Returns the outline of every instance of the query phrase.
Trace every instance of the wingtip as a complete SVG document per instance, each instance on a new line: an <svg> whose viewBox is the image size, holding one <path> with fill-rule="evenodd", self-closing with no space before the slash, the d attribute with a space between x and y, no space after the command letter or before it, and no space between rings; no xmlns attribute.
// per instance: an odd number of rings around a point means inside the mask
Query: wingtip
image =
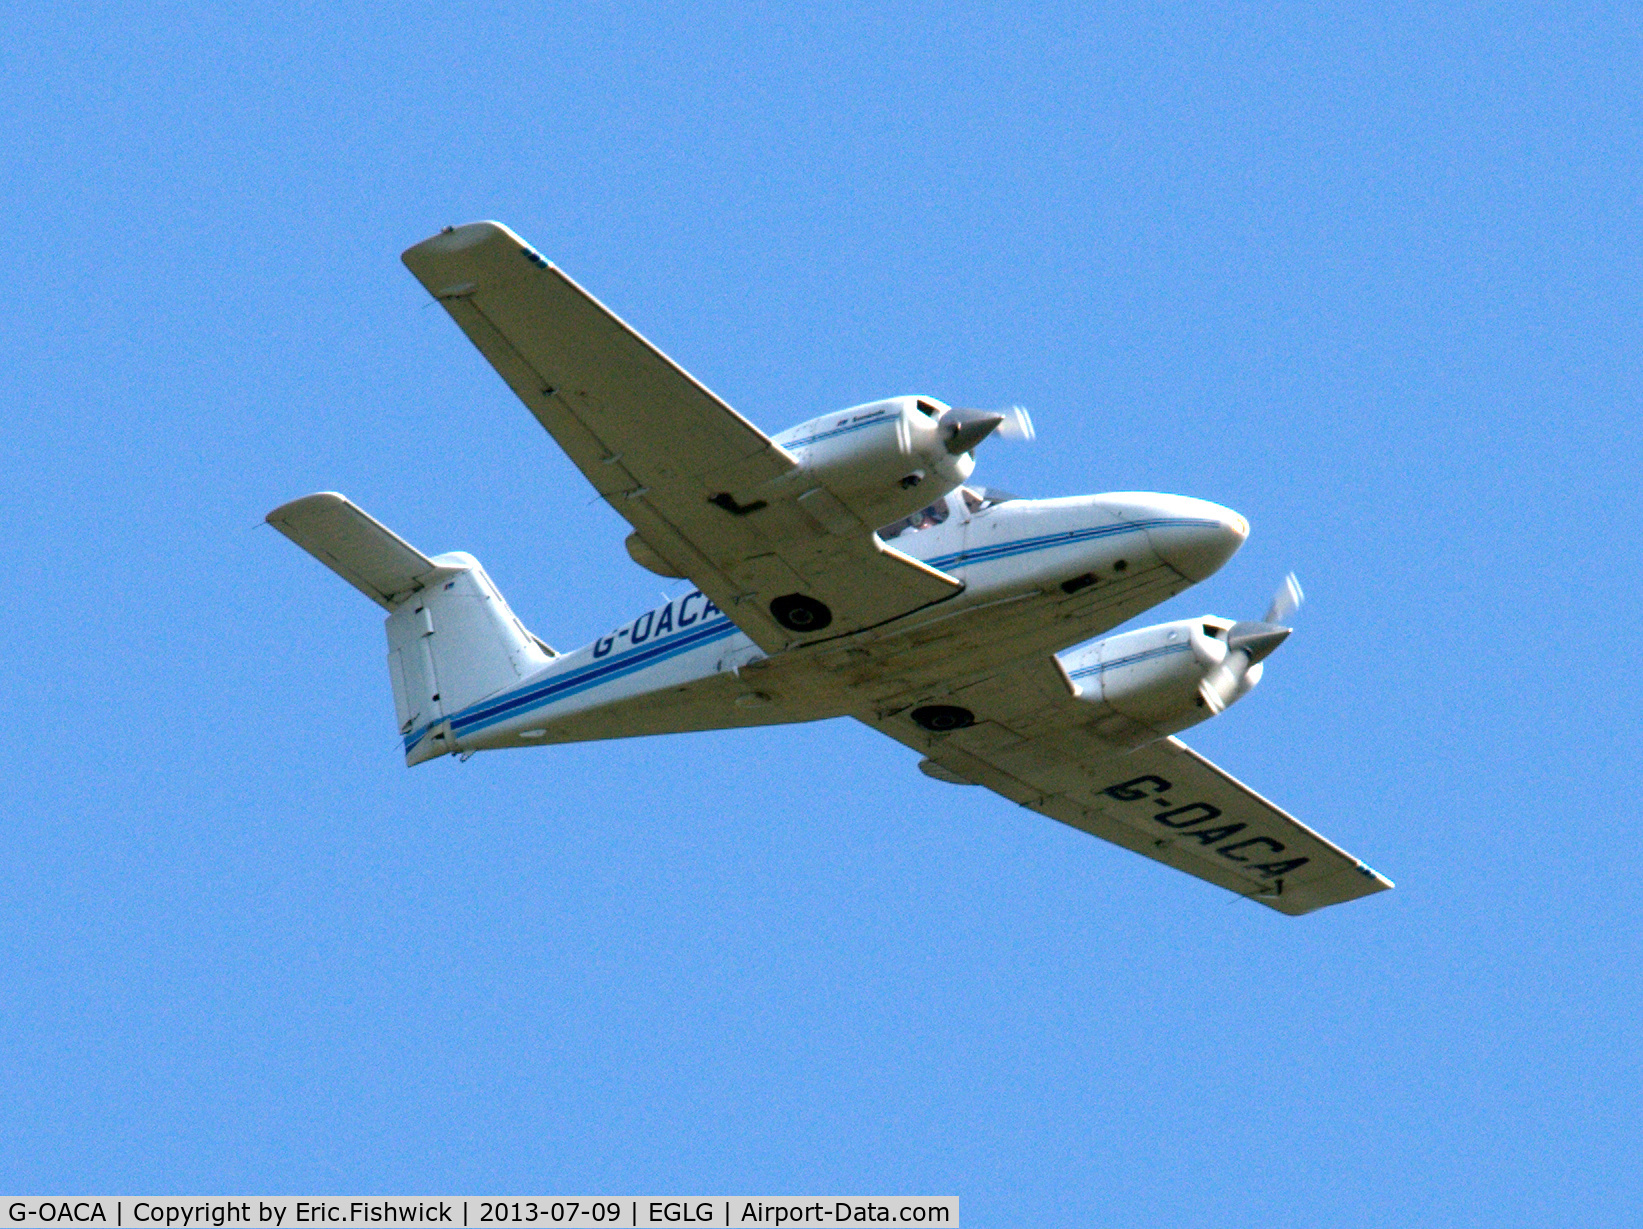
<svg viewBox="0 0 1643 1229"><path fill-rule="evenodd" d="M449 226L409 247L401 253L401 260L415 272L419 266L459 257L485 247L500 244L510 248L523 248L529 250L530 246L515 232L503 223L491 219L457 226Z"/></svg>
<svg viewBox="0 0 1643 1229"><path fill-rule="evenodd" d="M498 221L483 221L447 228L403 251L400 260L436 299L454 299L470 294L481 286L512 279L520 270L552 268L551 264L515 232Z"/></svg>
<svg viewBox="0 0 1643 1229"><path fill-rule="evenodd" d="M1359 873L1372 880L1377 884L1376 890L1391 890L1395 888L1395 883L1391 880L1366 864L1359 862L1358 867Z"/></svg>
<svg viewBox="0 0 1643 1229"><path fill-rule="evenodd" d="M267 512L264 519L266 523L278 526L281 522L289 519L291 514L327 505L346 505L350 502L341 493L333 491L320 491L291 500Z"/></svg>

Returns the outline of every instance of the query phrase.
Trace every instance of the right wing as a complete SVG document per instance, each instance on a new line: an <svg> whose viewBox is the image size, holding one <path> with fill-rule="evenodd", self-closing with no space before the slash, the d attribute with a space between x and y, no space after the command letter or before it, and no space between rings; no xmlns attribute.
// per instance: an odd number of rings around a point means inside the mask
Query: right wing
<svg viewBox="0 0 1643 1229"><path fill-rule="evenodd" d="M930 757L919 766L929 775L953 783L983 785L1019 804L1287 914L1296 915L1391 888L1394 884L1172 737L1126 751L1102 740L1087 723L1093 712L1074 698L1053 658L1003 672L952 696L953 703L975 713L975 724L947 733L926 733L903 713L864 716L869 724Z"/></svg>
<svg viewBox="0 0 1643 1229"><path fill-rule="evenodd" d="M835 617L828 638L881 623L958 592L960 582L886 546L870 532L832 536L801 512L797 499L808 490L793 458L502 225L484 222L448 230L405 251L405 265L442 305L611 506L633 525L646 545L698 586L761 647L774 652L801 639L771 618L771 599L801 593L826 603Z"/></svg>

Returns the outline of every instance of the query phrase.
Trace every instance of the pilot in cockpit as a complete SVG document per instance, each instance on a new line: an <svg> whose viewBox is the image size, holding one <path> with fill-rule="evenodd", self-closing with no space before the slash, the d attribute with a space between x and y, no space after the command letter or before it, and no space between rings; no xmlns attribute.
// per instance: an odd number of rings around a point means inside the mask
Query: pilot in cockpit
<svg viewBox="0 0 1643 1229"><path fill-rule="evenodd" d="M881 539L887 541L905 532L915 532L936 526L946 521L949 515L948 500L944 497L915 513L879 530L878 534Z"/></svg>

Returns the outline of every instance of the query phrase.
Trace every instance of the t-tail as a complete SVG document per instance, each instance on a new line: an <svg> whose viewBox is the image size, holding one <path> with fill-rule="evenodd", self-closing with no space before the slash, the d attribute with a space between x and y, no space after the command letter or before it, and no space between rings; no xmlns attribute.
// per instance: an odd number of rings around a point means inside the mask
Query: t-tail
<svg viewBox="0 0 1643 1229"><path fill-rule="evenodd" d="M386 621L389 670L400 733L406 741L406 762L410 766L442 755L455 748L448 717L536 673L557 654L521 624L477 560L462 551L427 557L338 493L309 494L275 509L265 518L273 526L390 613Z"/></svg>

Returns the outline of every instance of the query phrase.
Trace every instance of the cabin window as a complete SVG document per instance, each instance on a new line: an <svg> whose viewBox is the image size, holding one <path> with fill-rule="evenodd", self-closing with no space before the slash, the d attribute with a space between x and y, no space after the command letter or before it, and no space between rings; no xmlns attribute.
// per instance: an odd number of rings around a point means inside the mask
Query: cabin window
<svg viewBox="0 0 1643 1229"><path fill-rule="evenodd" d="M979 488L961 487L960 492L969 513L974 514L1019 497L1008 492L995 488Z"/></svg>
<svg viewBox="0 0 1643 1229"><path fill-rule="evenodd" d="M881 539L887 541L905 533L915 532L941 524L947 520L951 510L945 497L915 513L879 530L878 535Z"/></svg>

